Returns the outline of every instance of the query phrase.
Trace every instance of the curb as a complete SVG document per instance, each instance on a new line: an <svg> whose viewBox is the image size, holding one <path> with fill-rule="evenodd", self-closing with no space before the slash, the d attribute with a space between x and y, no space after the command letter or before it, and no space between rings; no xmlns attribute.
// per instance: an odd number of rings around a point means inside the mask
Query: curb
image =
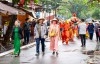
<svg viewBox="0 0 100 64"><path fill-rule="evenodd" d="M13 52L15 50L13 49L2 53L0 53L0 57L4 56ZM21 50L25 49L25 48L34 46L35 44L36 43L32 43L21 47Z"/></svg>

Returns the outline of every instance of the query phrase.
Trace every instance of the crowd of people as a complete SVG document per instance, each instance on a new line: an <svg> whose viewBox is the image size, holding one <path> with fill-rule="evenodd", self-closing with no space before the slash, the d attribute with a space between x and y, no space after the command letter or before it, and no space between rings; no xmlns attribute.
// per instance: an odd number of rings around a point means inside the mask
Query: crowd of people
<svg viewBox="0 0 100 64"><path fill-rule="evenodd" d="M98 21L94 23L93 21L92 23L92 21L88 23L84 20L86 19L83 19L79 20L78 18L74 17L73 18L66 20L60 20L56 18L54 18L51 22L50 20L50 25L49 27L44 23L45 19L43 18L39 18L35 24L34 27L34 38L36 42L36 56L39 56L40 54L40 45L41 43L42 53L44 56L45 52L45 39L49 37L50 39L50 51L51 49L53 56L54 54L58 55L58 41L61 40L62 40L62 44L64 44L68 45L69 44L69 40L70 41L74 42L74 38L75 36L80 39L81 39L81 43L82 43L81 47L86 47L86 39L89 38L92 42L93 38L95 32L96 36L97 41L96 39L96 41L100 43L100 23ZM15 25L12 33L12 38L14 41L14 54L15 56L19 56L20 52L20 41L23 37L24 39L24 45L28 44L29 43L30 31L30 20L31 19L27 18L24 20L26 21L23 26L22 29L19 25L18 21L15 21ZM22 32L23 30L23 34Z"/></svg>

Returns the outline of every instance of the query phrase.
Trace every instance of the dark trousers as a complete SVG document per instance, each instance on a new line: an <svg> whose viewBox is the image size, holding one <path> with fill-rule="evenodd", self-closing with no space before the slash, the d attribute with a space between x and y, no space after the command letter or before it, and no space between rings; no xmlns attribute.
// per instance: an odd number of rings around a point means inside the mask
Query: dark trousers
<svg viewBox="0 0 100 64"><path fill-rule="evenodd" d="M82 46L85 46L86 44L86 35L84 34L80 34L80 35Z"/></svg>
<svg viewBox="0 0 100 64"><path fill-rule="evenodd" d="M96 32L96 36L97 42L100 42L100 37L98 32Z"/></svg>
<svg viewBox="0 0 100 64"><path fill-rule="evenodd" d="M39 53L40 43L41 43L42 48L42 52L46 51L45 50L45 42L44 44L45 40L45 39L40 37L38 38L36 38L36 52Z"/></svg>
<svg viewBox="0 0 100 64"><path fill-rule="evenodd" d="M91 41L93 38L93 33L89 33L89 37Z"/></svg>
<svg viewBox="0 0 100 64"><path fill-rule="evenodd" d="M28 44L29 43L30 31L24 31L24 44Z"/></svg>

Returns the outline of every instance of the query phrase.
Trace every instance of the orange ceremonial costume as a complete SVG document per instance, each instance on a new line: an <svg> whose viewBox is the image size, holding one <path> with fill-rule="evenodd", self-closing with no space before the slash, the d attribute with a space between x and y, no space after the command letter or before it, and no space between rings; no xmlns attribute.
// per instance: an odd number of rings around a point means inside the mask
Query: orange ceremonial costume
<svg viewBox="0 0 100 64"><path fill-rule="evenodd" d="M63 25L64 30L62 32L62 40L63 44L65 41L67 46L68 45L69 37L69 33L70 25L68 21L67 21L65 22L64 23L64 27Z"/></svg>
<svg viewBox="0 0 100 64"><path fill-rule="evenodd" d="M74 41L74 26L73 22L70 22L70 26L69 33L69 37L70 41Z"/></svg>

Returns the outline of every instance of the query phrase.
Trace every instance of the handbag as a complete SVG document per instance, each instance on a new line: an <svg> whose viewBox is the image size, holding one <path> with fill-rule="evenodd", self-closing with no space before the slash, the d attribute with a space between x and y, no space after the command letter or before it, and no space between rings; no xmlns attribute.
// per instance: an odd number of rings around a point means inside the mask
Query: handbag
<svg viewBox="0 0 100 64"><path fill-rule="evenodd" d="M56 31L52 30L49 34L50 37L52 37L56 36Z"/></svg>
<svg viewBox="0 0 100 64"><path fill-rule="evenodd" d="M89 34L87 30L86 33L86 38L89 38Z"/></svg>

